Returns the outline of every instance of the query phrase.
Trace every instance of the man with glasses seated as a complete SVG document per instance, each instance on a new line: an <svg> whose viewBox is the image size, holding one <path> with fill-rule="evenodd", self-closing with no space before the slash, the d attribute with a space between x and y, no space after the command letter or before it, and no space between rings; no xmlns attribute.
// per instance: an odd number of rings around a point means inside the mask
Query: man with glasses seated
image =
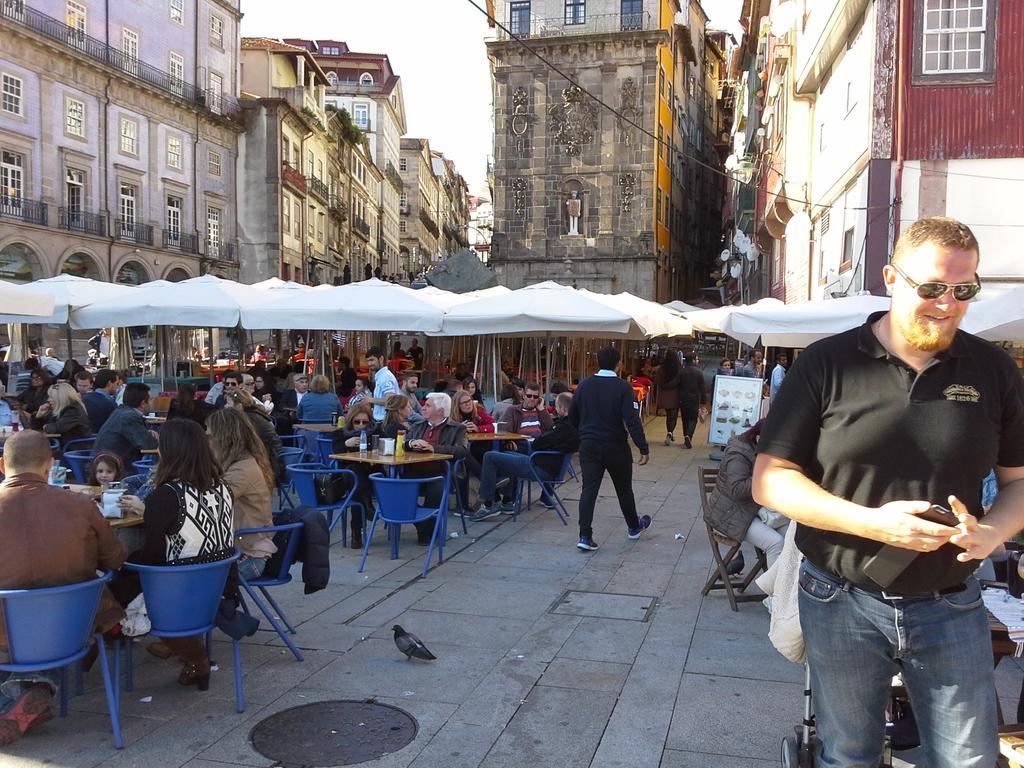
<svg viewBox="0 0 1024 768"><path fill-rule="evenodd" d="M215 400L214 404L217 409L221 409L228 404L230 395L242 388L243 374L232 371L224 374L222 378L222 390L219 396Z"/></svg>
<svg viewBox="0 0 1024 768"><path fill-rule="evenodd" d="M527 383L524 388L521 405L509 409L506 413L505 417L508 423L508 431L521 434L529 438L536 438L551 430L554 425L553 419L544 406L541 398L540 387L535 383Z"/></svg>

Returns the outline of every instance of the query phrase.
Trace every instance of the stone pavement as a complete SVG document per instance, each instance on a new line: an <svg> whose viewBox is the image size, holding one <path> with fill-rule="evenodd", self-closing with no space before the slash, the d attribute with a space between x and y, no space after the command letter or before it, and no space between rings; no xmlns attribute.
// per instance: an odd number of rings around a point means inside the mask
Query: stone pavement
<svg viewBox="0 0 1024 768"><path fill-rule="evenodd" d="M113 749L100 679L95 671L86 678L86 694L72 699L70 717L45 724L0 754L2 768L50 765L74 767L217 768L275 765L252 748L248 737L253 726L277 711L321 700L370 698L402 708L418 720L417 738L403 749L364 765L385 768L584 768L760 768L779 764L779 741L802 717L802 668L778 655L767 641L768 613L757 602L732 613L723 594L699 595L712 560L699 512L695 470L709 455L700 432L694 450L661 446L665 428L661 418L648 420L652 462L635 470L634 487L641 512L653 515L654 527L639 541L628 541L610 482L603 486L595 521L597 553L577 552L575 519L563 528L553 512L538 507L515 522L509 517L470 525L470 535L448 540L447 561L420 580L423 552L406 531L399 560L390 561L381 532L371 550L365 574L356 574L357 552L333 546L331 586L306 597L299 582L274 592L296 627L305 662L296 662L274 633L262 630L242 648L247 710L234 712L230 645L217 643L214 655L221 665L206 694L176 685L177 665L152 658L137 645L135 691L122 696L125 750ZM406 661L393 646L390 628L396 621L419 636L439 658L433 663ZM1004 711L1014 714L1022 669L1011 659L997 672ZM574 519L580 486L570 480L561 493ZM454 517L448 530L462 532Z"/></svg>

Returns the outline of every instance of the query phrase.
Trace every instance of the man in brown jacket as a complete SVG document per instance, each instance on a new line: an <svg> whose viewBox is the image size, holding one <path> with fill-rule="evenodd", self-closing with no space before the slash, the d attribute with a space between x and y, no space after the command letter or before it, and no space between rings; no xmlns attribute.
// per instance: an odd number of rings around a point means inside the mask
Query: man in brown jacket
<svg viewBox="0 0 1024 768"><path fill-rule="evenodd" d="M41 432L26 431L14 435L6 441L0 467L6 478L0 486L0 589L43 588L83 582L95 578L97 570L117 569L124 562L126 551L92 500L85 496L46 484L53 456L48 442ZM51 718L50 703L56 692L56 671L41 673L0 673L0 746L11 743L30 728ZM96 629L103 632L115 625L124 614L112 596L105 590L97 612ZM0 660L8 661L7 636L0 611Z"/></svg>

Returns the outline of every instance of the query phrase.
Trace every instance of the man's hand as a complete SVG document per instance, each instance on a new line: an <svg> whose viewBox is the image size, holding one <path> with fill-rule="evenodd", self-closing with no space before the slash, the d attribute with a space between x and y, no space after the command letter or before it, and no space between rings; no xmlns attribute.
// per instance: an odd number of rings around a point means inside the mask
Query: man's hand
<svg viewBox="0 0 1024 768"><path fill-rule="evenodd" d="M51 410L51 406L49 402L46 402L40 405L36 413L37 417L41 418L49 414Z"/></svg>
<svg viewBox="0 0 1024 768"><path fill-rule="evenodd" d="M649 454L640 454L638 461L638 466L642 466L648 463L649 459Z"/></svg>
<svg viewBox="0 0 1024 768"><path fill-rule="evenodd" d="M421 451L433 452L433 446L427 441L423 439L414 439L407 444L414 450Z"/></svg>
<svg viewBox="0 0 1024 768"><path fill-rule="evenodd" d="M930 522L917 517L932 506L928 501L892 501L878 508L865 522L867 528L861 535L887 544L920 552L934 551L948 542L953 535L957 533L958 528Z"/></svg>
<svg viewBox="0 0 1024 768"><path fill-rule="evenodd" d="M478 432L479 428L477 424L471 421L467 420L462 422L463 426L466 428L467 432Z"/></svg>
<svg viewBox="0 0 1024 768"><path fill-rule="evenodd" d="M142 515L145 511L145 504L138 496L126 494L122 494L117 501L119 507L124 513Z"/></svg>
<svg viewBox="0 0 1024 768"><path fill-rule="evenodd" d="M149 434L156 440L159 440L159 432L151 429L152 430L148 430Z"/></svg>
<svg viewBox="0 0 1024 768"><path fill-rule="evenodd" d="M982 560L989 556L993 551L1003 544L1004 535L993 526L987 525L969 513L965 505L956 496L949 496L948 501L951 509L957 516L960 522L949 542L965 550L956 556L959 562L968 562L972 560Z"/></svg>

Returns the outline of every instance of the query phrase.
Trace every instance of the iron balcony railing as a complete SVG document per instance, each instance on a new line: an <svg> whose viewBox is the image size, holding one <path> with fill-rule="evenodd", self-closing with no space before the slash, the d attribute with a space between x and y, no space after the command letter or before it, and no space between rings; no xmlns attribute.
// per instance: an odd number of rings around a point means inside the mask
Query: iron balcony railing
<svg viewBox="0 0 1024 768"><path fill-rule="evenodd" d="M116 237L119 239L134 242L137 244L151 246L153 245L153 227L149 225L132 220L124 219L118 219L116 223Z"/></svg>
<svg viewBox="0 0 1024 768"><path fill-rule="evenodd" d="M107 236L107 222L106 215L101 213L89 213L71 208L59 207L59 227L71 231L103 237Z"/></svg>
<svg viewBox="0 0 1024 768"><path fill-rule="evenodd" d="M329 187L325 182L314 176L308 176L307 179L309 191L325 203L329 202L330 196Z"/></svg>
<svg viewBox="0 0 1024 768"><path fill-rule="evenodd" d="M237 263L238 259L237 245L235 241L229 241L213 242L207 239L206 246L206 253L207 257L228 262Z"/></svg>
<svg viewBox="0 0 1024 768"><path fill-rule="evenodd" d="M336 217L342 220L346 220L348 213L348 205L346 201L342 199L337 195L332 195L329 204L329 212Z"/></svg>
<svg viewBox="0 0 1024 768"><path fill-rule="evenodd" d="M370 224L358 216L353 216L352 223L352 228L364 237L368 239L370 235Z"/></svg>
<svg viewBox="0 0 1024 768"><path fill-rule="evenodd" d="M197 234L164 229L163 232L163 248L170 250L174 250L190 254L199 254L199 238Z"/></svg>
<svg viewBox="0 0 1024 768"><path fill-rule="evenodd" d="M25 223L46 226L48 222L47 204L41 201L27 199L17 195L0 195L0 217L19 220Z"/></svg>
<svg viewBox="0 0 1024 768"><path fill-rule="evenodd" d="M196 105L203 107L216 114L234 117L241 113L237 100L223 93L217 94L202 90L195 85L127 54L123 51L66 24L64 20L52 17L30 7L22 0L0 0L0 18L16 23L70 48L89 58L119 70L133 78Z"/></svg>
<svg viewBox="0 0 1024 768"><path fill-rule="evenodd" d="M504 26L515 36L521 38L575 36L630 31L645 31L657 28L648 12L638 12L603 14L579 14L567 13L563 16L548 18L531 17L527 19L521 16L511 18ZM513 38L503 29L497 29L497 40L508 40Z"/></svg>

